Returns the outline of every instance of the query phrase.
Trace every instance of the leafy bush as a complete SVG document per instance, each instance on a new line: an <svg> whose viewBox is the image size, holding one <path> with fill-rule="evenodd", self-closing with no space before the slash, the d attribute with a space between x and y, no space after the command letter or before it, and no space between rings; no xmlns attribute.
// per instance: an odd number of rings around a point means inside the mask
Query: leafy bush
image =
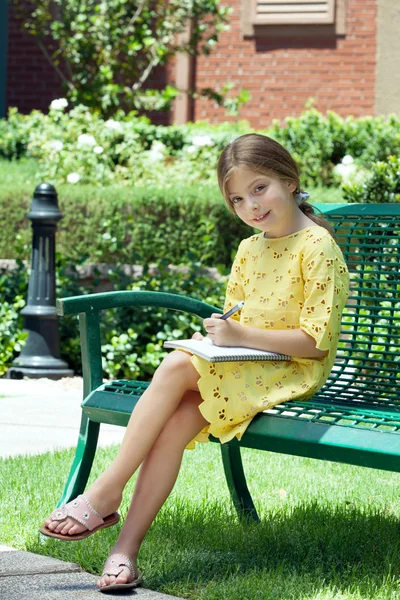
<svg viewBox="0 0 400 600"><path fill-rule="evenodd" d="M314 185L332 185L334 181L332 171L334 164L332 159L336 155L340 160L340 152L335 146L332 130L332 122L336 131L341 129L342 123L340 117L332 115L329 120L314 108L303 113L299 118L289 117L285 120L287 127L281 127L279 121L274 121L272 128L264 132L271 136L288 150L299 165L301 170L301 180L303 188Z"/></svg>
<svg viewBox="0 0 400 600"><path fill-rule="evenodd" d="M54 184L65 183L91 183L102 187L116 183L133 186L168 186L198 182L215 178L215 170L218 156L223 146L232 138L249 129L248 123L238 123L222 133L216 128L214 141L212 133L206 135L190 134L191 129L182 126L156 127L145 117L136 117L134 113L125 115L122 110L118 112L118 119L105 120L85 106L80 105L65 113L67 103L63 99L52 102L48 115L42 115L42 121L30 131L27 146L28 155L38 158L40 164L39 177ZM3 150L4 155L13 156L8 147Z"/></svg>
<svg viewBox="0 0 400 600"><path fill-rule="evenodd" d="M21 322L22 318L18 312L25 306L25 300L20 296L16 296L12 303L1 301L0 306L0 377L3 376L10 366L13 359L21 350L28 335L22 331Z"/></svg>
<svg viewBox="0 0 400 600"><path fill-rule="evenodd" d="M27 287L26 269L21 259L17 258L15 270L8 271L4 268L0 269L0 377L3 376L10 366L12 361L21 350L26 340L27 336L23 331L23 318L20 314L20 310L25 306L25 299L27 295ZM21 244L18 250L22 250Z"/></svg>
<svg viewBox="0 0 400 600"><path fill-rule="evenodd" d="M41 127L41 123L44 116L40 111L32 111L30 115L24 115L18 112L17 108L9 108L7 119L0 119L0 158L4 158L9 160L22 158L28 154L28 145L34 130Z"/></svg>
<svg viewBox="0 0 400 600"><path fill-rule="evenodd" d="M194 316L179 312L162 309L145 309L122 308L103 312L101 320L103 374L108 378L129 377L139 377L144 380L149 380L166 353L162 347L163 341L168 338L190 337L196 331L201 330L201 320ZM121 268L114 268L110 275L116 290L139 290L160 291L187 295L217 306L223 305L226 282L224 278L217 280L201 273L200 264L194 263L184 272L169 272L166 262L160 262L157 275L151 275L146 265L143 275L136 279L126 276ZM17 269L11 272L0 272L0 376L4 374L20 352L27 335L23 330L23 320L19 311L25 304L28 280L28 273L20 259ZM60 355L78 375L82 373L81 364L79 330L77 316L67 315L57 320L60 339ZM56 297L66 297L91 293L96 285L96 280L87 288L82 287L75 264L70 264L57 253L56 262Z"/></svg>
<svg viewBox="0 0 400 600"><path fill-rule="evenodd" d="M113 118L106 120L83 105L79 105L68 112L66 99L53 101L47 116L35 110L28 116L19 115L15 109L10 110L9 119L0 121L0 157L22 157L24 152L40 161L39 177L54 184L92 184L101 187L117 184L133 187L161 187L165 189L173 186L216 181L216 163L221 150L236 136L255 131L246 121L213 125L206 122L190 123L183 126L157 127L144 117L137 117L134 112L126 114L120 109ZM271 136L284 145L299 163L302 173L302 187L339 186L342 180L335 175L334 168L346 155L352 156L358 166L368 171L375 160L387 160L388 156L400 154L400 118L395 115L344 119L330 110L324 115L314 108L309 108L299 117L287 117L284 127L276 120L270 128L260 132Z"/></svg>
<svg viewBox="0 0 400 600"><path fill-rule="evenodd" d="M386 161L391 155L400 156L400 119L398 115L393 114L386 117L382 115L374 116L367 116L356 119L353 117L347 117L344 122L344 138L347 152L357 159L357 162L368 169L371 168L372 164L379 161Z"/></svg>
<svg viewBox="0 0 400 600"><path fill-rule="evenodd" d="M156 368L166 354L162 347L164 340L191 337L194 332L202 329L202 320L195 316L184 313L158 308L146 308L136 309L127 307L104 312L101 326L105 343L102 347L103 355L103 370L111 377L138 377L146 380L150 379ZM169 271L165 262L160 261L157 275L152 274L146 269L142 276L134 280L125 276L117 269L111 274L115 289L141 291L156 291L181 294L203 301L215 306L223 307L226 283L226 279L213 279L200 272L201 264L193 263L185 272Z"/></svg>
<svg viewBox="0 0 400 600"><path fill-rule="evenodd" d="M324 116L314 108L310 108L297 118L290 117L286 119L286 127L281 127L279 121L274 121L273 127L265 132L285 146L300 165L302 176L301 180L304 187L319 185L336 185L340 184L340 178L335 177L333 169L346 155L352 156L359 166L369 170L374 162L378 160L385 160L391 155L400 154L400 118L396 115L355 118L351 116L344 119L330 110Z"/></svg>
<svg viewBox="0 0 400 600"><path fill-rule="evenodd" d="M386 162L378 162L372 166L369 177L362 184L346 185L343 188L343 194L345 201L352 203L387 203L400 202L400 158L391 155Z"/></svg>

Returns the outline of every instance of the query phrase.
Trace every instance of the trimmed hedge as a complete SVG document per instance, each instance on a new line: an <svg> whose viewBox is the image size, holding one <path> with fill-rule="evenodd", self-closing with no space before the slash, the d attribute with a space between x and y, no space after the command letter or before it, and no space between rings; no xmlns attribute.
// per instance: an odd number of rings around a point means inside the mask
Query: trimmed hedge
<svg viewBox="0 0 400 600"><path fill-rule="evenodd" d="M59 222L57 237L57 251L72 262L80 262L84 256L88 262L143 264L162 260L177 265L199 261L205 266L229 265L240 241L253 233L252 229L244 224L227 210L216 186L177 187L166 190L139 188L132 190L125 188L115 188L100 189L93 186L59 186L59 206L64 218ZM20 242L27 247L22 258L29 259L31 236L30 223L25 217L31 202L32 190L29 194L23 188L0 190L0 225L2 232L0 240L0 258L16 258L16 233L21 236Z"/></svg>

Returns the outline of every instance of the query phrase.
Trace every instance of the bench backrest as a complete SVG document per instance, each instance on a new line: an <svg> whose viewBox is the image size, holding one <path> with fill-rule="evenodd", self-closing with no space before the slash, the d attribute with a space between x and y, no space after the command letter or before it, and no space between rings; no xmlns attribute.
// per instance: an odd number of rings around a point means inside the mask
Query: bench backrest
<svg viewBox="0 0 400 600"><path fill-rule="evenodd" d="M343 252L350 272L350 295L342 319L342 334L335 366L321 394L324 398L347 403L389 404L400 402L400 206L395 204L367 205L350 204L333 210L325 209L325 215L334 227L337 237L337 241Z"/></svg>

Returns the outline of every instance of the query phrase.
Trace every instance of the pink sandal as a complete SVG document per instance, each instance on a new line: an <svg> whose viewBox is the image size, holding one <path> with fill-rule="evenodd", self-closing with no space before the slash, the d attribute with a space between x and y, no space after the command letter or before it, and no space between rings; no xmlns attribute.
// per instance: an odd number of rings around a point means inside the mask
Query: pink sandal
<svg viewBox="0 0 400 600"><path fill-rule="evenodd" d="M121 554L117 553L110 555L105 564L101 578L105 575L118 577L121 573L124 567L128 568L133 579L133 581L124 584L118 583L110 584L105 586L99 587L99 591L103 593L108 593L118 589L125 589L134 588L142 584L142 580L139 576L137 570L133 567L132 563L128 557Z"/></svg>
<svg viewBox="0 0 400 600"><path fill-rule="evenodd" d="M44 523L40 528L40 532L46 536L66 541L81 540L86 538L93 534L100 529L109 527L115 525L120 519L119 513L115 512L102 519L98 513L94 509L89 502L85 495L79 495L76 499L53 511L50 518L54 521L62 521L70 517L85 526L88 530L75 535L64 535L60 533L54 532L47 528Z"/></svg>

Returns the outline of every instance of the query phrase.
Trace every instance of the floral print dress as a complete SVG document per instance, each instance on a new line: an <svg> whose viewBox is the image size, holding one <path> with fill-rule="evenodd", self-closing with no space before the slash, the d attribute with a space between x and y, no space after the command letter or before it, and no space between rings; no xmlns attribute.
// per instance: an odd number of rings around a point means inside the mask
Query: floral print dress
<svg viewBox="0 0 400 600"><path fill-rule="evenodd" d="M324 384L334 363L340 332L341 316L349 293L349 274L341 250L325 228L315 225L281 238L265 238L263 232L242 241L233 264L226 292L225 312L242 300L246 300L244 308L233 316L243 325L264 329L283 330L300 328L315 339L317 348L329 352L323 358L300 358L293 356L291 361L256 361L212 363L197 356L192 356L191 361L200 375L198 386L203 401L198 408L209 423L188 447L193 449L195 441L208 441L209 433L226 443L235 436L240 439L255 415L285 401L311 398Z"/></svg>

